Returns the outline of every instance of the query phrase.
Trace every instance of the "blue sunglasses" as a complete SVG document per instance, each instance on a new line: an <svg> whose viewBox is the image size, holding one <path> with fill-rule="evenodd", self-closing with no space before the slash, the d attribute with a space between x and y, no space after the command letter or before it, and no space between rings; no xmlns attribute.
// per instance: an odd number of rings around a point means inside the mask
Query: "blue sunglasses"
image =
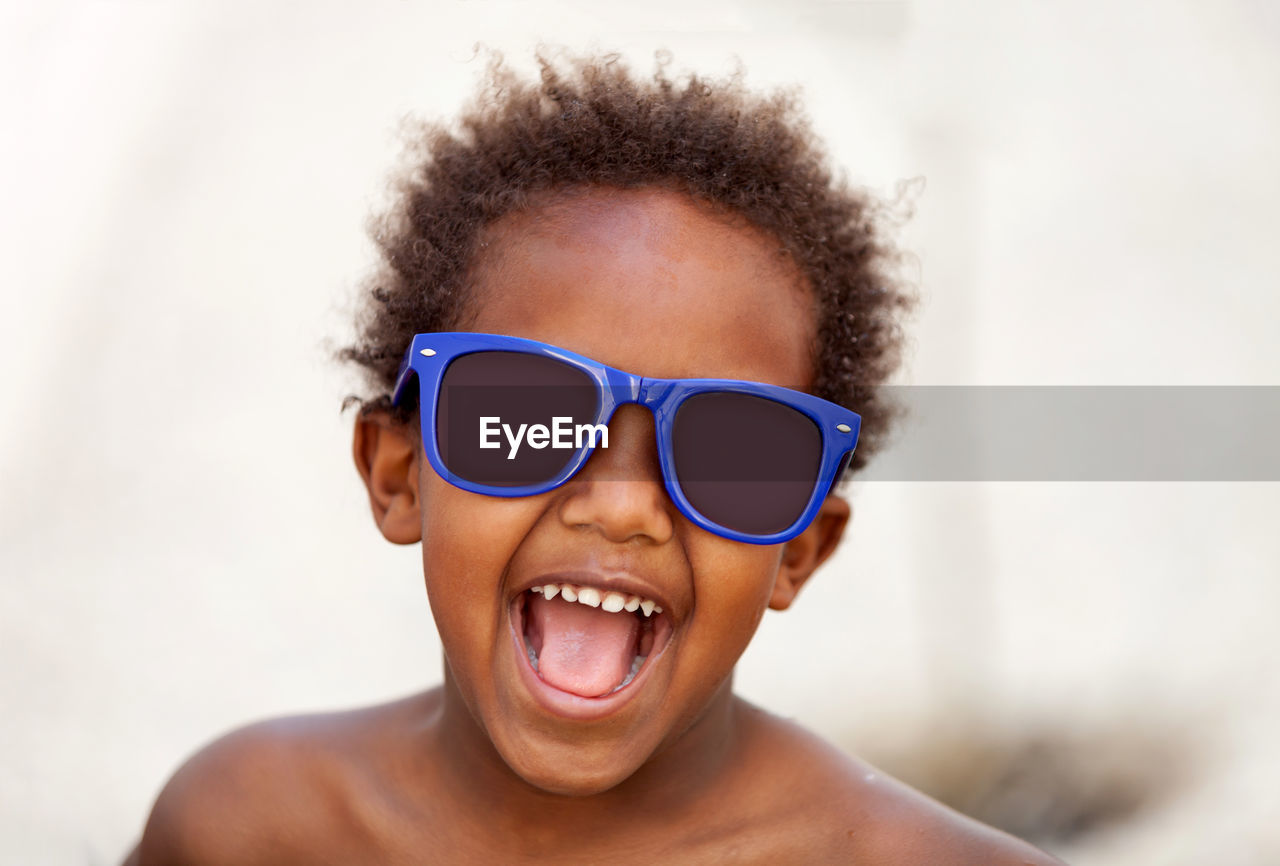
<svg viewBox="0 0 1280 866"><path fill-rule="evenodd" d="M715 379L658 379L638 376L549 344L509 336L456 332L418 334L413 340L397 376L392 402L401 403L413 375L418 379L423 446L431 466L444 479L463 490L492 496L519 497L547 493L575 476L597 447L608 448L608 424L618 406L632 402L649 408L654 416L659 464L666 491L681 513L700 528L735 541L770 545L793 539L809 525L852 456L861 423L857 413L807 393L758 382Z"/></svg>

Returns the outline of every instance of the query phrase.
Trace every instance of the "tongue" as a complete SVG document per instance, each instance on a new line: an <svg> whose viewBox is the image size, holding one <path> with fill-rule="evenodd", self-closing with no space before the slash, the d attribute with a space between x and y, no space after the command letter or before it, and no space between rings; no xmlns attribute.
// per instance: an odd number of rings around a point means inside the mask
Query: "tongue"
<svg viewBox="0 0 1280 866"><path fill-rule="evenodd" d="M536 594L530 596L526 613L527 639L538 654L538 671L543 680L561 690L588 697L604 695L619 685L630 670L635 654L639 622L633 614L621 612L613 613L560 598L548 600Z"/></svg>

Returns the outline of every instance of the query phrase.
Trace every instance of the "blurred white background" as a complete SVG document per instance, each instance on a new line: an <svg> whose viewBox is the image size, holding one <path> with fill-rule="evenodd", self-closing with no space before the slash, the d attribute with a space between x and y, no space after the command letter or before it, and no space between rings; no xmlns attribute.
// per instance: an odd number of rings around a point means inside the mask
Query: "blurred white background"
<svg viewBox="0 0 1280 866"><path fill-rule="evenodd" d="M1280 8L1266 0L1133 2L740 2L619 4L478 0L346 3L4 2L0 30L3 99L0 360L6 394L0 432L0 862L111 864L131 846L164 779L201 743L258 717L379 702L438 682L441 662L414 549L391 548L375 531L348 456L350 419L338 413L352 380L327 354L346 337L353 287L374 261L363 223L382 204L402 116L452 117L482 70L475 43L496 47L524 69L537 42L617 50L648 71L655 48L670 48L677 68L721 75L740 58L754 87L799 83L817 128L852 179L891 195L899 179L926 179L903 241L918 254L922 297L905 381L923 384L1279 384ZM966 750L1021 768L1014 781L1067 808L1132 814L1120 821L1086 820L1051 847L1079 864L1279 863L1280 675L1279 484L861 484L852 488L856 516L847 546L790 613L769 616L738 671L744 694L922 782L943 777ZM1117 791L1137 791L1130 806L1105 805Z"/></svg>

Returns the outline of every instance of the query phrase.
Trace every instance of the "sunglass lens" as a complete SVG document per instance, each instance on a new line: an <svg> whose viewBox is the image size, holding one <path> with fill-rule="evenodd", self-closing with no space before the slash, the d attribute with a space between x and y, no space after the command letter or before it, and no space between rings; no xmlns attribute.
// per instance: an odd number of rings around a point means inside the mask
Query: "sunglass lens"
<svg viewBox="0 0 1280 866"><path fill-rule="evenodd" d="M768 535L788 529L802 515L812 496L821 466L822 436L816 424L804 413L778 402L753 395L733 392L712 392L692 396L682 403L674 420L672 442L675 472L685 496L697 511L716 524L750 535Z"/></svg>
<svg viewBox="0 0 1280 866"><path fill-rule="evenodd" d="M500 487L519 487L544 483L556 477L578 450L577 443L590 441L585 428L595 419L600 396L592 379L580 370L552 358L516 352L488 351L462 355L452 361L442 377L436 416L436 436L441 457L448 472L469 482Z"/></svg>

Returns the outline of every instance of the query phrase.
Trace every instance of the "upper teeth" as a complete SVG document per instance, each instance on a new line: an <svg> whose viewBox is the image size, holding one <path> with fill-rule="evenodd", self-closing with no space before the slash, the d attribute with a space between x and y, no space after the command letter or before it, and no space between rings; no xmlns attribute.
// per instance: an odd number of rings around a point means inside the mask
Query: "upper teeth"
<svg viewBox="0 0 1280 866"><path fill-rule="evenodd" d="M662 613L664 609L652 600L635 595L631 595L613 591L602 591L594 587L555 583L531 587L531 591L543 595L549 600L561 595L566 601L575 602L593 607L599 607L608 612L628 611L633 612L640 609L646 618L655 613Z"/></svg>

